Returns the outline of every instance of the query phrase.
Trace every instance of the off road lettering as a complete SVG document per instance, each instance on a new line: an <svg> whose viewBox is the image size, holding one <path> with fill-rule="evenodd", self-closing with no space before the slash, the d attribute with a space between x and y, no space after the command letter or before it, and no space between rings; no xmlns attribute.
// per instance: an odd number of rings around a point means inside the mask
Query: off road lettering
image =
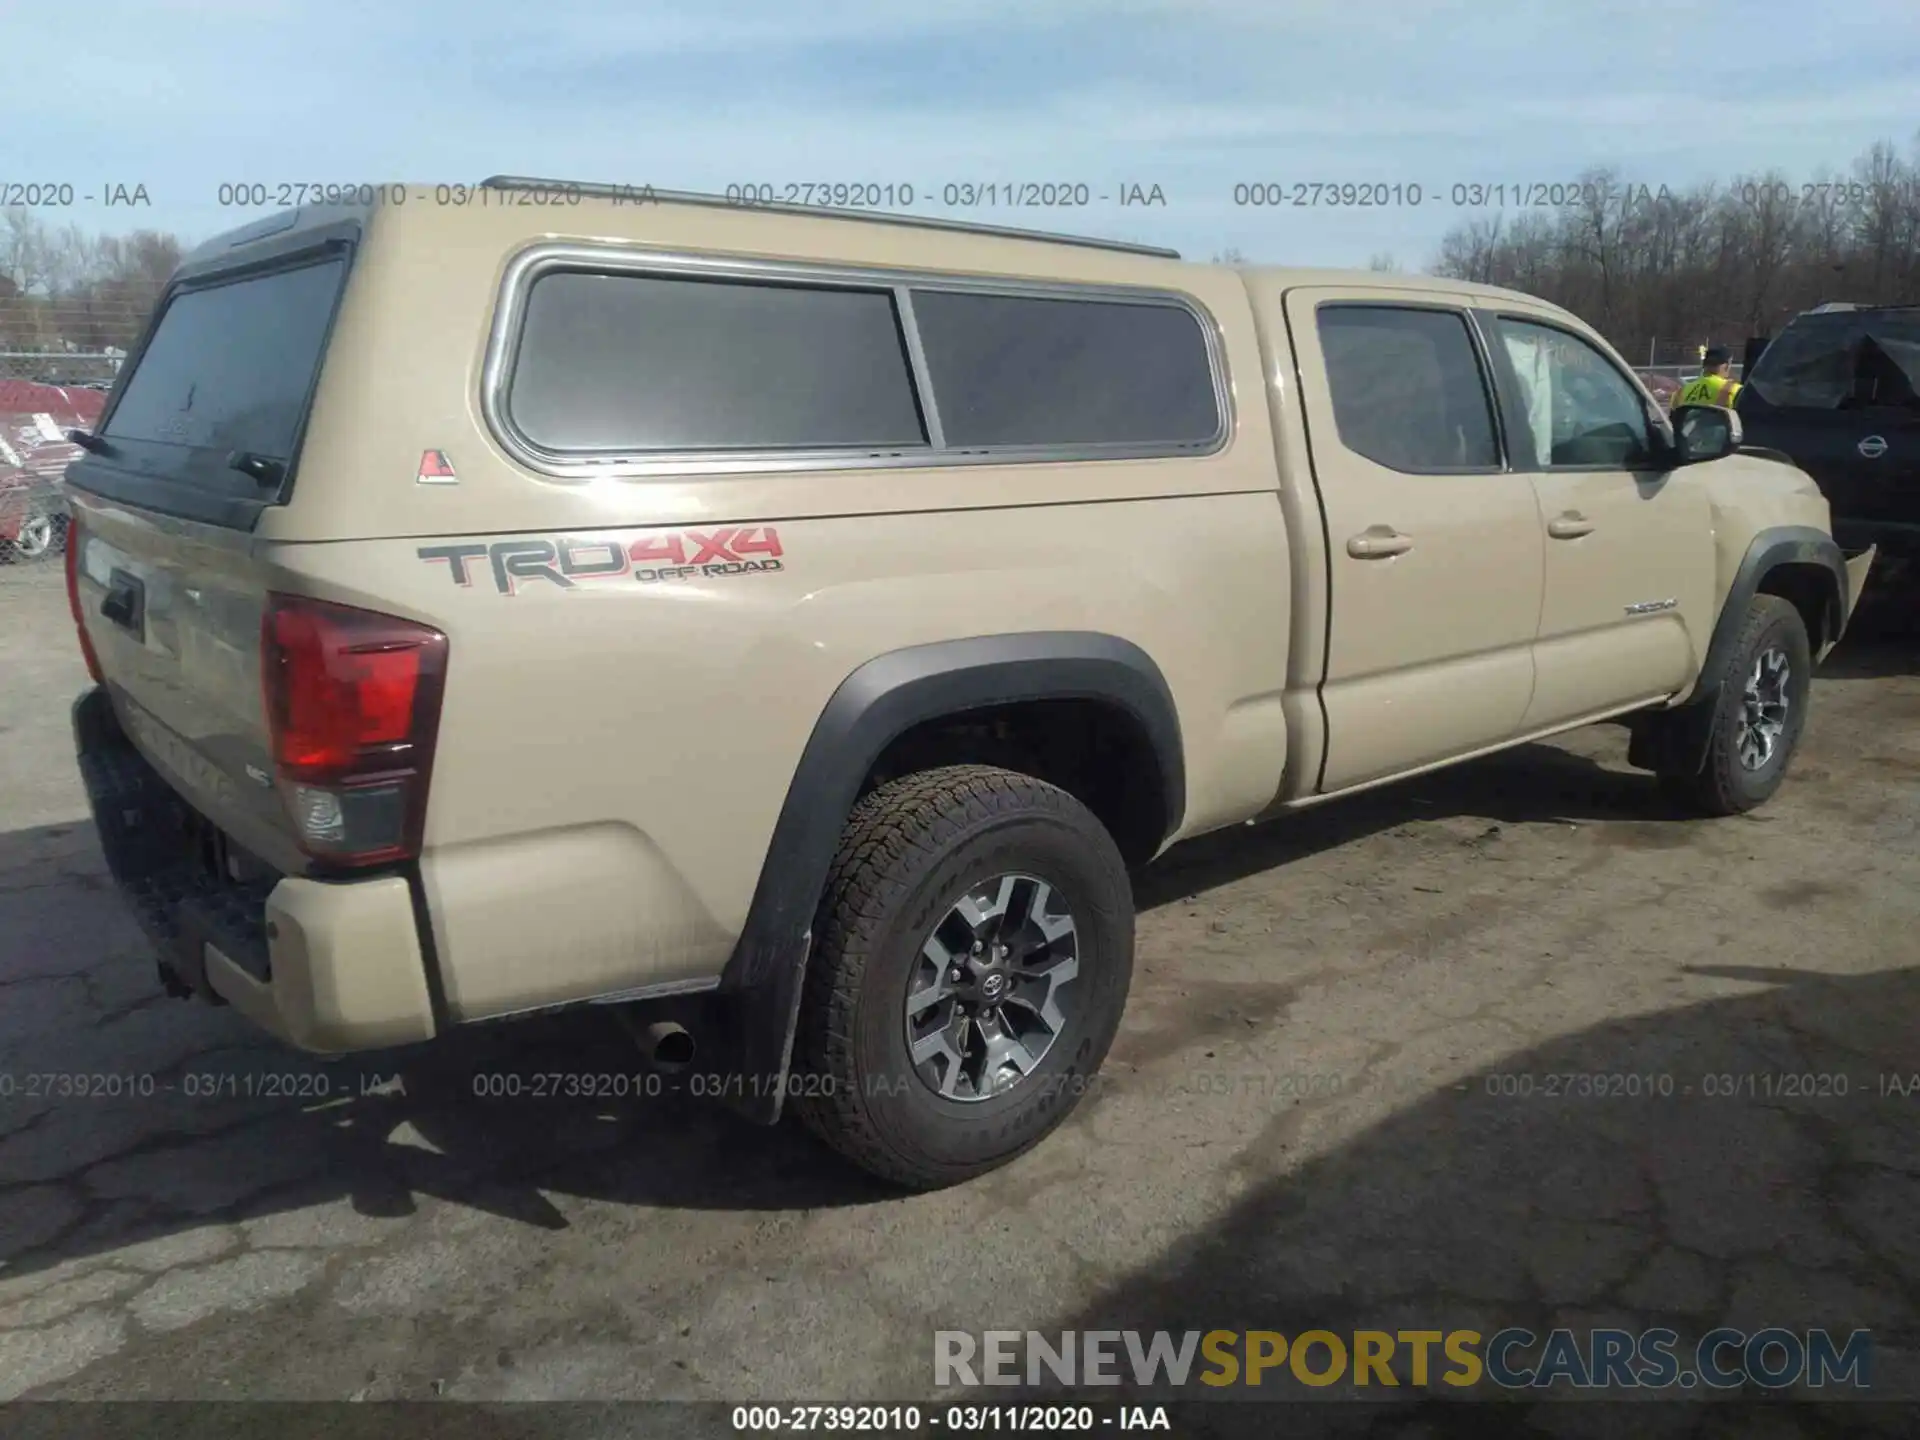
<svg viewBox="0 0 1920 1440"><path fill-rule="evenodd" d="M635 578L643 583L702 577L712 577L776 571L784 568L778 559L770 559L763 561L737 561L719 564L666 566L654 568L642 568L635 571Z"/></svg>

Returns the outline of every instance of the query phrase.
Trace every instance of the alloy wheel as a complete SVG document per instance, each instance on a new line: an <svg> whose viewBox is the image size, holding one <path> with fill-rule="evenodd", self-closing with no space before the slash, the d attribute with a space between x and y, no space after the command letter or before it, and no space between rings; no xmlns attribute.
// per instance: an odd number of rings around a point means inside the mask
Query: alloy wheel
<svg viewBox="0 0 1920 1440"><path fill-rule="evenodd" d="M1072 912L1049 882L1027 874L1002 874L972 888L949 908L924 942L910 974L904 1008L906 1039L916 1075L940 1096L953 1101L978 1102L1007 1092L1035 1071L1073 1017L1073 983L1079 972L1078 933Z"/></svg>
<svg viewBox="0 0 1920 1440"><path fill-rule="evenodd" d="M1736 752L1743 767L1750 771L1760 770L1772 761L1778 751L1786 728L1790 705L1788 690L1792 669L1785 651L1777 647L1770 647L1757 656L1744 687L1740 714L1736 727Z"/></svg>

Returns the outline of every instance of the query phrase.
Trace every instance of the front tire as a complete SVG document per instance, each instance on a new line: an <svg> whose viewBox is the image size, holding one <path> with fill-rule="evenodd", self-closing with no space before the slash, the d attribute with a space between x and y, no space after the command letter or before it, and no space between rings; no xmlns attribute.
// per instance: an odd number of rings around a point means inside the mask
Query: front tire
<svg viewBox="0 0 1920 1440"><path fill-rule="evenodd" d="M818 912L794 1048L794 1104L804 1123L828 1145L868 1172L913 1189L934 1189L984 1174L1029 1149L1066 1118L1093 1083L1118 1028L1130 981L1135 920L1125 861L1105 827L1074 796L1030 776L979 764L937 768L900 778L863 798L848 819Z"/></svg>
<svg viewBox="0 0 1920 1440"><path fill-rule="evenodd" d="M1666 771L1659 777L1668 794L1688 808L1707 815L1724 816L1746 812L1767 801L1780 786L1806 723L1812 671L1811 647L1802 616L1787 600L1765 594L1755 596L1719 676L1712 710L1704 763L1697 772Z"/></svg>

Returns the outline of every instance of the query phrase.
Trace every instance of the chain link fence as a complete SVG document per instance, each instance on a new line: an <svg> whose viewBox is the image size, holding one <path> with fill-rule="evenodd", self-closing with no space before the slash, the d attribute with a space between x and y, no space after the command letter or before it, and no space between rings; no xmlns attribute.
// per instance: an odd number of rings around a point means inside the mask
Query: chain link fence
<svg viewBox="0 0 1920 1440"><path fill-rule="evenodd" d="M1675 395L1686 385L1700 376L1702 370L1696 359L1692 364L1635 366L1634 370L1661 403L1670 406ZM1729 372L1736 381L1744 380L1745 365L1733 364Z"/></svg>
<svg viewBox="0 0 1920 1440"><path fill-rule="evenodd" d="M16 380L62 387L94 390L103 394L110 389L124 356L118 352L91 352L0 349L0 380Z"/></svg>
<svg viewBox="0 0 1920 1440"><path fill-rule="evenodd" d="M117 350L89 352L66 348L0 349L0 585L17 584L34 571L59 572L69 523L62 478L67 464L81 452L66 439L67 429L89 427L96 422L124 356Z"/></svg>
<svg viewBox="0 0 1920 1440"><path fill-rule="evenodd" d="M1703 350L1709 342L1700 340L1690 341L1667 337L1655 337L1648 345L1645 364L1635 365L1634 370L1662 404L1670 405L1677 392L1701 375ZM1737 361L1731 366L1730 373L1735 380L1744 380L1745 364ZM1727 346L1734 355L1742 354L1743 345L1738 342L1712 341Z"/></svg>
<svg viewBox="0 0 1920 1440"><path fill-rule="evenodd" d="M58 573L65 550L69 520L65 499L58 482L21 485L0 491L0 584L15 583L35 567Z"/></svg>

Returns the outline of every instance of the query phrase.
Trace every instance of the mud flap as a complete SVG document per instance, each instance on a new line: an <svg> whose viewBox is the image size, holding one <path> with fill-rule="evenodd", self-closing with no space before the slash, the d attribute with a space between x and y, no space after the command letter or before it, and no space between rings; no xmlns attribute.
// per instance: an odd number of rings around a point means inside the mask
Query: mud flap
<svg viewBox="0 0 1920 1440"><path fill-rule="evenodd" d="M801 935L788 953L759 968L755 982L738 988L723 987L706 997L700 1043L707 1056L696 1067L707 1073L706 1093L751 1123L770 1126L779 1122L791 1084L791 1058L812 937L810 930Z"/></svg>
<svg viewBox="0 0 1920 1440"><path fill-rule="evenodd" d="M215 937L196 907L181 905L176 910L173 918L177 931L171 948L163 953L159 962L163 980L171 993L177 984L193 997L216 1004L226 1003L212 988L206 974L206 949Z"/></svg>
<svg viewBox="0 0 1920 1440"><path fill-rule="evenodd" d="M1631 720L1628 765L1650 772L1672 774L1698 774L1705 766L1718 694L1717 689L1677 709L1638 715Z"/></svg>

